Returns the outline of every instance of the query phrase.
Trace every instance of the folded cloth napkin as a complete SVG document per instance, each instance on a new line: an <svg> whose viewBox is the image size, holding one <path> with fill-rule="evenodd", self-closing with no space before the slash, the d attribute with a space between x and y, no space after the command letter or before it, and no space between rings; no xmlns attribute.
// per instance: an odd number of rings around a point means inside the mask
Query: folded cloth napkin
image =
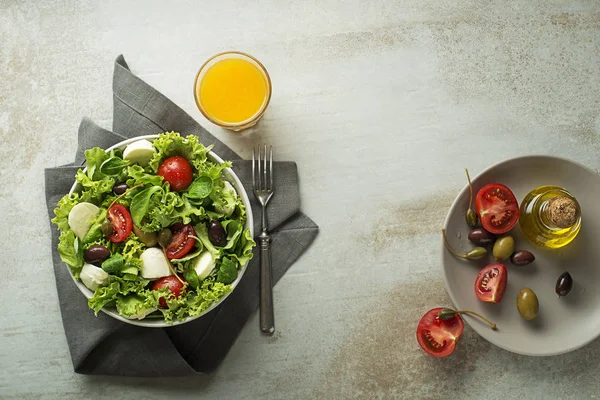
<svg viewBox="0 0 600 400"><path fill-rule="evenodd" d="M256 250L244 276L232 294L218 307L205 316L185 324L162 329L146 328L126 324L100 312L96 318L87 305L87 300L73 283L66 266L61 260L57 250L58 230L51 224L53 264L63 323L75 372L85 374L136 376L179 376L208 373L217 367L235 341L250 314L256 311L259 303L259 259ZM251 162L242 159L203 128L180 108L131 72L123 57L119 56L116 61L113 82L114 101L113 132L101 128L85 118L79 127L78 148L74 164L45 169L45 186L47 206L50 219L59 199L70 190L77 170L85 159L84 150L95 146L106 148L128 138L176 130L183 135L195 134L204 145L214 144L213 151L224 159L232 161L234 170L248 191L255 217L255 231L260 231L260 207L252 194ZM287 270L310 245L318 233L318 226L299 210L300 202L296 164L292 162L275 162L274 167L274 183L275 193L268 207L268 215L272 238L272 265L274 282L278 281Z"/></svg>

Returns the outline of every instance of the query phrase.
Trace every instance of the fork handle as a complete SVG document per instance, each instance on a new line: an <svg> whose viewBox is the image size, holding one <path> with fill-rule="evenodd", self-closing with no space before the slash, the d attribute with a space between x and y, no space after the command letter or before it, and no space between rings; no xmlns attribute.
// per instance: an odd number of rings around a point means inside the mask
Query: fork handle
<svg viewBox="0 0 600 400"><path fill-rule="evenodd" d="M274 317L273 300L272 287L271 252L270 246L271 242L271 237L264 231L258 238L260 242L260 255L261 259L260 266L260 328L262 332L269 334L273 334L275 330L274 323Z"/></svg>

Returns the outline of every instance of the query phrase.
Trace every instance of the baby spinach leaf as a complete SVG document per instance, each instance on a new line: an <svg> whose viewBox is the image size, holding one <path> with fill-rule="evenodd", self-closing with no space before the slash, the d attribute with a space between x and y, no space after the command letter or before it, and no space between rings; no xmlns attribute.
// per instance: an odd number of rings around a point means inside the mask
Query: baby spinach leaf
<svg viewBox="0 0 600 400"><path fill-rule="evenodd" d="M118 157L111 157L103 161L100 167L100 173L110 176L118 175L130 164L130 160L124 160Z"/></svg>
<svg viewBox="0 0 600 400"><path fill-rule="evenodd" d="M226 257L223 257L221 263L217 276L217 281L223 283L228 284L232 282L236 279L238 274L237 267L237 262L230 259Z"/></svg>
<svg viewBox="0 0 600 400"><path fill-rule="evenodd" d="M207 197L211 194L213 186L213 180L209 176L203 175L193 181L187 191L186 196L191 199L195 199L199 200Z"/></svg>
<svg viewBox="0 0 600 400"><path fill-rule="evenodd" d="M134 224L140 227L142 220L149 210L150 200L152 195L162 190L161 186L152 186L148 188L143 190L134 196L131 202L130 209L131 216Z"/></svg>

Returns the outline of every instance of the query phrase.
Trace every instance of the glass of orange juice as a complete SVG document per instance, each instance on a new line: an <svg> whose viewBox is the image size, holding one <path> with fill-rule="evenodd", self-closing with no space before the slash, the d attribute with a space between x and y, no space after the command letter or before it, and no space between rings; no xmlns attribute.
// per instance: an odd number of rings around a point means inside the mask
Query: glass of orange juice
<svg viewBox="0 0 600 400"><path fill-rule="evenodd" d="M256 124L264 113L269 103L271 95L271 80L265 67L256 58L241 52L232 51L217 54L204 63L197 74L194 86L194 96L198 107L204 116L213 123L227 129L238 131L248 128Z"/></svg>

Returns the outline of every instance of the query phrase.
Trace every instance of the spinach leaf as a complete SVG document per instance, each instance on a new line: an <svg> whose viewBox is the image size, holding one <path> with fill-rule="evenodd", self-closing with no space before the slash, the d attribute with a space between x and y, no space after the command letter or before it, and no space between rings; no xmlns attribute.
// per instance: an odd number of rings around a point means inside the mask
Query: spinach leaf
<svg viewBox="0 0 600 400"><path fill-rule="evenodd" d="M130 164L130 160L124 160L118 157L111 157L103 161L100 167L100 173L110 176L118 175Z"/></svg>
<svg viewBox="0 0 600 400"><path fill-rule="evenodd" d="M237 262L230 259L226 257L223 257L221 263L217 276L217 281L223 283L228 284L232 282L236 279L238 274L237 267Z"/></svg>
<svg viewBox="0 0 600 400"><path fill-rule="evenodd" d="M148 213L150 202L152 195L162 190L161 186L153 186L143 190L134 196L131 202L130 209L131 216L134 224L141 227L142 218Z"/></svg>
<svg viewBox="0 0 600 400"><path fill-rule="evenodd" d="M211 194L213 187L213 180L209 176L203 175L193 181L188 190L185 196L191 199L201 200L207 197Z"/></svg>
<svg viewBox="0 0 600 400"><path fill-rule="evenodd" d="M198 276L196 272L193 268L189 268L191 269L186 270L184 274L184 278L188 283L191 287L195 289L199 287L200 283L199 282Z"/></svg>
<svg viewBox="0 0 600 400"><path fill-rule="evenodd" d="M90 179L94 181L98 180L102 178L101 166L104 161L108 159L108 156L106 152L100 148L96 147L95 148L89 149L84 152L86 160L87 170L87 175Z"/></svg>

